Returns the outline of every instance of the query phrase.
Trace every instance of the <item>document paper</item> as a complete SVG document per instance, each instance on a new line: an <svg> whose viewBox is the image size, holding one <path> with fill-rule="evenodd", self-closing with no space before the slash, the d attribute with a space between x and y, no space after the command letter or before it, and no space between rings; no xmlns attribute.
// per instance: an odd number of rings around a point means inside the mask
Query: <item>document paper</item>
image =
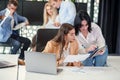
<svg viewBox="0 0 120 80"><path fill-rule="evenodd" d="M89 54L82 54L78 55L69 55L65 58L64 63L69 62L74 62L77 61L75 62L82 61L83 61L91 55Z"/></svg>

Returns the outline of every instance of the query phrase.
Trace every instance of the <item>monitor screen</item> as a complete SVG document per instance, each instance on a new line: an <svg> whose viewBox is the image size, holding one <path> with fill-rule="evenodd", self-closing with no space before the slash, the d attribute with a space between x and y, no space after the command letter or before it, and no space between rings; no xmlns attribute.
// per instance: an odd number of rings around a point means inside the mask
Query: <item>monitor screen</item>
<svg viewBox="0 0 120 80"><path fill-rule="evenodd" d="M44 6L46 2L44 1L23 1L23 6L22 15L26 17L27 17L31 25L37 25L35 24L39 25L42 25L43 23L43 16Z"/></svg>
<svg viewBox="0 0 120 80"><path fill-rule="evenodd" d="M77 13L79 10L87 11L87 3L83 3L75 2L76 10Z"/></svg>

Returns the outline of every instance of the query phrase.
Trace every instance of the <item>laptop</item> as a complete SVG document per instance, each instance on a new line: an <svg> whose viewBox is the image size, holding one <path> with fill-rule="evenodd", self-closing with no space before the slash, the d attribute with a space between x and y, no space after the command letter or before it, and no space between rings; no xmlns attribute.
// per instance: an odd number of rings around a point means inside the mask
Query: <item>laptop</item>
<svg viewBox="0 0 120 80"><path fill-rule="evenodd" d="M17 65L8 61L2 60L0 60L0 69L3 68L13 67Z"/></svg>
<svg viewBox="0 0 120 80"><path fill-rule="evenodd" d="M37 52L33 52L25 51L25 59L26 71L31 72L43 73L50 74L57 74L57 68L56 59L56 55L51 53L47 53Z"/></svg>

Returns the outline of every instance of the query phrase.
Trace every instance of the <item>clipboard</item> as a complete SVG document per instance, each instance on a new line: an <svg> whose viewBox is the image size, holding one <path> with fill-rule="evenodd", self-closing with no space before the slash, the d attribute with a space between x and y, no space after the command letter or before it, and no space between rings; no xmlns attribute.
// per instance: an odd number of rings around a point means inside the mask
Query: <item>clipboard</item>
<svg viewBox="0 0 120 80"><path fill-rule="evenodd" d="M103 46L103 47L95 49L90 55L89 58L92 58L97 55L97 51L98 52L105 49L106 47L107 46Z"/></svg>

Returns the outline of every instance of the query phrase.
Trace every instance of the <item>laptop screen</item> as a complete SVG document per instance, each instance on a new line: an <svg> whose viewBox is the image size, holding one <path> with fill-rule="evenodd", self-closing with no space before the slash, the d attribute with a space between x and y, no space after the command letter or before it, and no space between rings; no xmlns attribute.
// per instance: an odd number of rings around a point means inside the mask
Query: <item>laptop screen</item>
<svg viewBox="0 0 120 80"><path fill-rule="evenodd" d="M17 66L16 65L10 62L2 60L0 60L0 68L4 68L11 67Z"/></svg>

